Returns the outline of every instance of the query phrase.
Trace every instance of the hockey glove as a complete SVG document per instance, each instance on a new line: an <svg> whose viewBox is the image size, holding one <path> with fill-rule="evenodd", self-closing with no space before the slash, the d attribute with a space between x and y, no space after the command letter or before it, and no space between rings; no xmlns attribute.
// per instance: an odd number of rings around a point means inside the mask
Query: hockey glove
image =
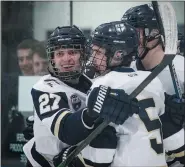
<svg viewBox="0 0 185 167"><path fill-rule="evenodd" d="M75 146L70 146L70 147L63 149L58 155L54 157L53 162L54 166L57 167L58 167L58 165L62 162L67 159L68 155L77 147ZM74 158L70 164L69 163L68 167L85 167L85 163L80 153L78 156Z"/></svg>
<svg viewBox="0 0 185 167"><path fill-rule="evenodd" d="M23 131L24 137L26 140L29 140L33 138L34 136L33 131L33 127L34 121L33 116L30 116L26 118L26 127Z"/></svg>
<svg viewBox="0 0 185 167"><path fill-rule="evenodd" d="M120 89L111 89L110 87L102 86L103 85L100 86L95 88L90 92L89 97L87 103L88 110L88 114L92 117L98 117L98 116L104 119L107 119L116 124L123 124L128 117L133 115L134 113L138 113L139 111L139 107L137 99L129 99L129 96L124 90Z"/></svg>
<svg viewBox="0 0 185 167"><path fill-rule="evenodd" d="M174 95L169 95L165 93L165 112L168 113L173 123L177 125L178 126L183 127L183 125L185 122L185 99L180 100Z"/></svg>

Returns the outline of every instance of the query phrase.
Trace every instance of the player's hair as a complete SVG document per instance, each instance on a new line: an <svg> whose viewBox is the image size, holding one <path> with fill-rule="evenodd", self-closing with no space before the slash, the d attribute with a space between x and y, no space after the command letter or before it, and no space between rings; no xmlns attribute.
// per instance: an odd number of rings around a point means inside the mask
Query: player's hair
<svg viewBox="0 0 185 167"><path fill-rule="evenodd" d="M41 58L46 59L47 59L47 55L45 45L44 47L44 43L40 42L38 43L36 43L38 44L34 46L32 54L33 56L36 52Z"/></svg>
<svg viewBox="0 0 185 167"><path fill-rule="evenodd" d="M39 41L35 39L27 39L23 40L17 47L17 50L22 49L33 49L35 45L39 43Z"/></svg>

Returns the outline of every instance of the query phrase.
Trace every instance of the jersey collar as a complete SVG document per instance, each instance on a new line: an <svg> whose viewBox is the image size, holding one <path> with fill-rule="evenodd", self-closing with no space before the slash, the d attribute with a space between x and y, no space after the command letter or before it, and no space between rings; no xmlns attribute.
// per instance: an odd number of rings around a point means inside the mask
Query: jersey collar
<svg viewBox="0 0 185 167"><path fill-rule="evenodd" d="M129 67L117 67L115 68L111 71L122 72L128 73L131 72L135 72L134 69L133 69Z"/></svg>
<svg viewBox="0 0 185 167"><path fill-rule="evenodd" d="M146 70L142 63L140 59L137 59L136 62L136 66L137 70L144 71L151 71L152 72L156 67L153 68L149 70Z"/></svg>

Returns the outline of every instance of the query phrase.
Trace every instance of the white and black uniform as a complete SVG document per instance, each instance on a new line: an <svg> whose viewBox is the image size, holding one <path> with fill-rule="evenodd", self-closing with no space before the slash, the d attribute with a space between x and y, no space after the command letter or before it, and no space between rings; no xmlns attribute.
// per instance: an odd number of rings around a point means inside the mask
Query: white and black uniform
<svg viewBox="0 0 185 167"><path fill-rule="evenodd" d="M28 159L34 167L44 166L45 167L52 166L52 161L53 157L60 153L62 149L70 145L76 144L83 139L89 134L89 130L87 126L82 121L81 117L83 110L86 106L85 102L86 98L86 94L90 87L92 83L89 79L83 75L79 78L79 83L75 85L65 83L49 74L50 75L43 76L33 87L31 91L34 107L34 138L27 143L23 148L26 155ZM76 114L70 114L74 112Z"/></svg>
<svg viewBox="0 0 185 167"><path fill-rule="evenodd" d="M163 142L162 127L161 122L159 118L160 115L164 114L164 93L162 85L159 79L155 78L137 97L140 103L145 109L140 111L139 114L135 114L127 119L124 124L118 126L112 123L108 126L113 128L106 132L102 137L101 134L95 139L82 151L82 155L84 159L87 164L96 167L102 167L113 166L111 167L134 166L166 166L165 153L163 147ZM117 68L118 71L112 71L104 76L99 78L95 80L91 88L92 90L100 85L110 86L113 89L123 89L126 93L130 94L150 73L141 71L134 72L134 70L130 68Z"/></svg>
<svg viewBox="0 0 185 167"><path fill-rule="evenodd" d="M175 125L171 120L171 119L166 111L164 115L161 118L161 120L163 124L164 146L167 152L171 154L173 154L174 157L173 160L175 157L180 158L185 158L184 149L185 151L185 138L184 129L181 127ZM163 85L164 91L169 95L174 95L175 93L175 91L172 80L169 67L167 66L158 76L158 77L161 81ZM184 61L185 63L184 57L180 55L176 55L176 56L173 61L174 66L180 83L180 85L184 93ZM138 60L131 63L131 67L135 69L135 70L139 70L146 71L140 60Z"/></svg>

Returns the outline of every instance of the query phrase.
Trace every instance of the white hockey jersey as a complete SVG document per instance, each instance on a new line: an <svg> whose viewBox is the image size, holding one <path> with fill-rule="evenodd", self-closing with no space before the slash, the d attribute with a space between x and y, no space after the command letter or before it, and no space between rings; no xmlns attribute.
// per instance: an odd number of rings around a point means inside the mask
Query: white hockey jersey
<svg viewBox="0 0 185 167"><path fill-rule="evenodd" d="M138 114L134 114L132 117L128 118L124 124L118 126L111 123L111 126L115 127L118 141L117 148L96 148L92 146L88 146L82 151L82 155L87 163L88 162L103 164L110 163L112 167L141 166L166 166L165 155L163 147L162 133L161 128L161 123L159 117L161 115L164 113L164 93L162 85L159 79L155 78L137 97L137 99L144 104L146 109ZM102 77L96 80L95 80L91 88L92 89L101 85L109 86L114 89L124 89L126 93L130 94L151 72L136 71L138 72L119 72L113 71Z"/></svg>
<svg viewBox="0 0 185 167"><path fill-rule="evenodd" d="M46 158L48 162L52 163L53 157L60 153L62 149L68 146L67 143L60 141L67 136L62 136L63 131L60 129L64 126L63 122L72 112L75 113L80 111L86 107L85 101L86 99L86 94L89 89L91 85L91 81L89 81L83 74L80 78L80 83L74 88L66 84L57 78L53 77L49 74L50 75L43 76L33 87L31 92L34 105L34 138L31 142L35 141L35 147L36 151ZM72 134L76 132L70 131L72 132L66 132ZM71 130L73 125L71 124Z"/></svg>
<svg viewBox="0 0 185 167"><path fill-rule="evenodd" d="M174 158L177 154L177 157L182 157L184 156L185 138L184 128L179 129L178 127L171 122L171 118L167 118L169 117L167 113L166 113L164 118L165 122L162 121L163 125L164 142L164 146L167 152L169 151L173 153L174 153ZM176 94L175 93L174 84L173 86L172 78L170 72L169 66L167 66L158 76L158 77L163 85L164 90L167 94L172 95ZM174 57L173 64L182 90L184 93L184 65L185 61L184 57L180 55L176 55L175 59ZM136 70L145 70L143 66L139 63L135 61L134 61L131 63L131 67ZM168 122L166 121L169 120Z"/></svg>

